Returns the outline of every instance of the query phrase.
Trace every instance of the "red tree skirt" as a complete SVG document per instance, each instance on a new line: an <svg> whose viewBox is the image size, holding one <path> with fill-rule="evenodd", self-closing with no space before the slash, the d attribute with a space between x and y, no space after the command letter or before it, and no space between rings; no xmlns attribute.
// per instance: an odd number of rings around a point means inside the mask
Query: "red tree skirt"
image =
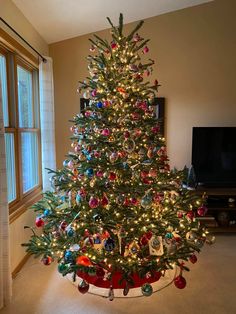
<svg viewBox="0 0 236 314"><path fill-rule="evenodd" d="M122 273L117 271L113 275L111 280L105 280L101 277L95 276L91 276L86 273L79 271L78 270L77 275L80 277L85 280L90 284L94 285L101 288L110 288L111 285L114 289L124 289L126 285L126 281L124 280L120 283L119 283L122 277ZM148 278L140 278L138 274L134 273L132 276L135 285L129 288L135 288L140 287L144 284L147 283L151 283L155 282L159 280L161 276L161 272L155 272Z"/></svg>

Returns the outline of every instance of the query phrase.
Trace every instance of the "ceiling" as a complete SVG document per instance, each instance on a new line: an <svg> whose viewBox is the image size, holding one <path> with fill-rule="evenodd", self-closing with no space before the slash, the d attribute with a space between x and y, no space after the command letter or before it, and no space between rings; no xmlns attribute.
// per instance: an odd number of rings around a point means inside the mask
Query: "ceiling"
<svg viewBox="0 0 236 314"><path fill-rule="evenodd" d="M120 12L124 14L124 23L127 23L181 9L208 2L213 0L86 0L12 0L15 4L43 38L47 43L51 43L74 37L108 28L110 27L105 17L109 16L115 25Z"/></svg>

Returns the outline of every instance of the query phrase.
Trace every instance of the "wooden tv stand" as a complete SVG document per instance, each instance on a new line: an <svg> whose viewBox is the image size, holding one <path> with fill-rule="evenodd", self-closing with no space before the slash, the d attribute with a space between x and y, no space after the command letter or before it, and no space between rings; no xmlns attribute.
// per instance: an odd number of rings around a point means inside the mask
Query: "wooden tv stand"
<svg viewBox="0 0 236 314"><path fill-rule="evenodd" d="M213 232L236 232L236 188L210 188L202 186L198 186L194 192L195 194L200 195L206 193L207 198L207 202L206 206L208 207L208 211L205 217L199 219L203 225L204 223L208 229Z"/></svg>

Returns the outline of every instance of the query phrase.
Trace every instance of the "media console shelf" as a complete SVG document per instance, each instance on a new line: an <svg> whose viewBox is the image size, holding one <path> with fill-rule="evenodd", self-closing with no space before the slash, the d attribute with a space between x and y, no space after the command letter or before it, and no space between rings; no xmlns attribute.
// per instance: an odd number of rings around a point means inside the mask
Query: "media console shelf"
<svg viewBox="0 0 236 314"><path fill-rule="evenodd" d="M205 217L200 217L199 219L210 231L215 232L236 232L236 188L210 188L198 186L194 193L198 195L202 195L205 191L206 195L207 205L208 211Z"/></svg>

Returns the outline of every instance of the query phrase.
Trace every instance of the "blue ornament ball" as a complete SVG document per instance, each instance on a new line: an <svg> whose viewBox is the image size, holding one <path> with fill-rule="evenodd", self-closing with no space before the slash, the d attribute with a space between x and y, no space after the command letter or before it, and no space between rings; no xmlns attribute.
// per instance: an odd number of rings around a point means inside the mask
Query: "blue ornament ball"
<svg viewBox="0 0 236 314"><path fill-rule="evenodd" d="M92 177L94 174L94 172L92 168L88 168L86 171L86 173L88 177Z"/></svg>
<svg viewBox="0 0 236 314"><path fill-rule="evenodd" d="M115 243L113 239L111 238L109 238L105 240L104 245L106 251L110 252L110 251L114 250L115 246Z"/></svg>
<svg viewBox="0 0 236 314"><path fill-rule="evenodd" d="M43 215L45 217L49 215L51 213L49 209L45 209Z"/></svg>
<svg viewBox="0 0 236 314"><path fill-rule="evenodd" d="M97 104L97 108L102 108L103 107L103 103L102 102L98 102Z"/></svg>
<svg viewBox="0 0 236 314"><path fill-rule="evenodd" d="M67 235L70 237L72 237L74 234L74 230L75 229L71 228L67 231Z"/></svg>
<svg viewBox="0 0 236 314"><path fill-rule="evenodd" d="M72 252L70 251L66 251L64 256L65 262L68 262L66 263L72 262L73 258Z"/></svg>

